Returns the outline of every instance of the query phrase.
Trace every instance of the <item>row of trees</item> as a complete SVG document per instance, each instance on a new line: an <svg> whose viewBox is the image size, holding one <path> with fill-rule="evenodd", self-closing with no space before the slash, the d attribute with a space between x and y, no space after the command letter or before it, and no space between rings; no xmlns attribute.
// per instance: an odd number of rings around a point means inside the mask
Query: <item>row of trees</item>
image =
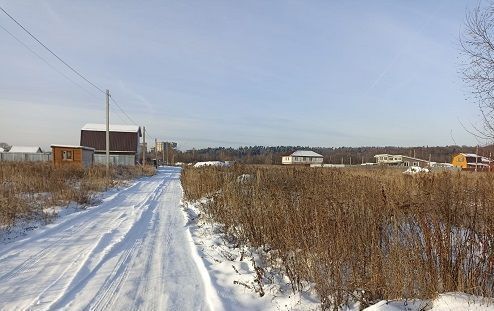
<svg viewBox="0 0 494 311"><path fill-rule="evenodd" d="M358 164L364 162L375 162L374 155L385 153L406 155L436 162L450 162L453 155L461 152L474 153L478 152L476 147L466 146L441 146L431 147L427 146L417 147L397 147L393 146L383 147L340 147L336 148L326 147L286 146L248 146L250 147L229 148L221 147L215 148L195 149L184 151L177 151L174 159L178 162L183 162L188 163L200 161L211 161L215 160L228 161L235 161L247 164L281 164L281 156L289 154L296 150L311 150L324 156L324 163L331 163ZM494 153L494 145L479 148L478 154L488 157Z"/></svg>

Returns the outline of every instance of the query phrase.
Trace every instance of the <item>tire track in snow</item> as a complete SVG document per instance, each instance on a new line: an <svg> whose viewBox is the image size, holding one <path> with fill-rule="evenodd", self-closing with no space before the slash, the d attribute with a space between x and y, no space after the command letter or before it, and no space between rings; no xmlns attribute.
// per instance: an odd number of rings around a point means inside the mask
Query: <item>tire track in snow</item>
<svg viewBox="0 0 494 311"><path fill-rule="evenodd" d="M49 254L54 251L54 246L61 244L63 240L67 238L68 234L72 233L77 230L73 228L79 229L84 224L77 226L72 226L62 232L62 236L38 252L27 259L19 265L12 270L6 273L0 277L0 282L3 282L9 280L22 273L29 271L37 265L43 258Z"/></svg>
<svg viewBox="0 0 494 311"><path fill-rule="evenodd" d="M191 258L190 241L179 205L182 193L180 185L180 168L165 168L159 170L157 175L139 180L134 185L104 201L99 206L61 218L58 223L33 233L26 238L0 248L0 279L0 310L23 309L60 309L109 310L134 309L189 309L200 310L216 308L207 295L211 292L211 286L201 274L202 270L195 265L199 262ZM32 268L37 271L25 272Z"/></svg>
<svg viewBox="0 0 494 311"><path fill-rule="evenodd" d="M102 287L102 291L99 291L97 296L94 299L94 303L90 304L89 310L109 310L112 305L114 300L118 297L118 292L123 282L126 278L129 272L130 267L130 263L135 259L137 249L139 248L143 240L137 239L129 250L124 251L112 272L105 282Z"/></svg>
<svg viewBox="0 0 494 311"><path fill-rule="evenodd" d="M125 202L132 194L124 191L133 191L133 189L140 189L144 181L139 181L122 192L117 194L112 195L113 199L103 203L99 206L80 213L79 217L67 221L63 221L52 228L43 230L37 235L30 236L29 238L22 240L8 248L3 258L6 262L9 258L15 258L27 252L32 252L33 247L27 248L22 248L27 244L34 244L34 248L40 245L45 245L43 249L33 255L29 255L27 259L1 277L3 282L10 281L13 279L18 279L24 282L34 277L43 277L43 262L49 262L51 257L64 256L63 249L59 246L67 240L70 239L66 244L70 247L70 243L77 244L83 242L85 232L96 230L102 225L98 222L98 218L92 216L104 213L109 213L122 207L119 202ZM68 281L60 277L53 282L40 290L38 301L43 300L44 293L47 293L53 287ZM113 227L119 227L122 221L115 222L128 212L123 211L109 223ZM47 244L46 241L54 238L48 233L56 233L52 236L60 237L56 240ZM134 208L139 206L148 199L146 197L133 206ZM16 295L10 290L8 290L9 294L4 296L8 297ZM84 253L89 246L79 251ZM0 268L8 269L8 267L0 266ZM2 304L0 298L0 310ZM80 235L75 236L76 232ZM69 266L73 266L72 262ZM65 270L62 274L66 274ZM70 278L70 274L66 276Z"/></svg>
<svg viewBox="0 0 494 311"><path fill-rule="evenodd" d="M137 255L137 252L142 245L147 227L143 225L152 221L155 215L155 210L156 204L151 204L152 202L157 200L170 181L164 179L153 192L152 196L145 201L144 205L146 208L146 213L152 213L147 218L141 219L134 224L133 228L138 228L138 234L142 238L137 238L133 245L121 256L119 261L116 265L109 278L105 282L102 287L104 289L102 295L98 294L95 298L95 303L90 306L89 310L106 310L113 305L114 300L118 297L118 293L122 283L127 277L129 270Z"/></svg>
<svg viewBox="0 0 494 311"><path fill-rule="evenodd" d="M93 263L88 257L78 271L83 275L79 277L75 276L71 283L55 302L51 306L51 308L58 309L63 307L76 297L77 292L81 291L104 264L113 257L121 253L120 258L125 257L128 251L128 245L132 245L130 249L135 248L135 242L140 238L135 238L135 234L144 235L145 232L141 223L146 222L150 218L146 215L152 212L149 208L152 201L161 193L168 182L168 179L163 179L151 192L151 196L144 198L141 202L134 206L134 210L137 209L142 210L139 218L134 221L128 231L123 234L117 241L112 241L103 250L93 252L92 257L101 257ZM112 282L119 282L119 278L114 277L111 273L101 288L108 286L113 287ZM119 260L114 270L120 271L126 273L126 270L118 270L118 267L123 263ZM93 268L87 267L90 262ZM129 266L130 262L124 261Z"/></svg>
<svg viewBox="0 0 494 311"><path fill-rule="evenodd" d="M83 250L77 258L64 272L60 277L43 290L41 294L39 295L35 305L39 305L42 301L47 299L49 295L45 295L45 293L48 293L52 288L61 287L62 293L66 291L69 285L83 273L84 268L90 265L90 260L92 256L99 253L104 250L106 246L110 243L114 236L118 234L117 228L112 228L102 235L93 246L93 248L89 247ZM77 259L81 258L84 257L83 261L75 268L76 270L69 274L70 268L74 267L78 261ZM123 222L121 219L124 214L123 212L120 216L116 217L113 223L118 220L122 221L118 222L117 227ZM66 274L73 275L67 279L69 280L64 280L62 277L66 275ZM57 301L61 296L60 294L56 296L55 301ZM89 251L85 252L88 248L92 248Z"/></svg>
<svg viewBox="0 0 494 311"><path fill-rule="evenodd" d="M39 241L46 237L51 237L54 233L57 234L61 231L70 230L75 224L80 226L84 224L80 222L82 218L87 219L87 218L92 219L103 212L108 212L120 208L119 204L114 203L124 202L131 194L134 188L138 188L145 184L146 180L141 178L133 184L106 198L99 206L94 207L66 216L58 223L54 225L50 225L36 233L16 242L11 245L7 244L5 249L1 251L6 255L0 255L0 263L6 259L19 254L23 249L22 247L34 241ZM17 253L11 254L9 253L15 249L21 249Z"/></svg>

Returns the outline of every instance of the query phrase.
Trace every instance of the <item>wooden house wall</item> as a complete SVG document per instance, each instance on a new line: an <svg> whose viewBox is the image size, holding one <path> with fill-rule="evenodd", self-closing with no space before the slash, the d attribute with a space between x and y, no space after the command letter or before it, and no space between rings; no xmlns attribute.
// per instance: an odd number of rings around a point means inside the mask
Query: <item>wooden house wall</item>
<svg viewBox="0 0 494 311"><path fill-rule="evenodd" d="M134 133L130 132L110 132L110 152L124 152L128 154L134 154L138 152L139 137L137 132ZM100 131L93 131L81 130L81 136L80 145L89 147L93 148L97 151L106 151L106 132Z"/></svg>
<svg viewBox="0 0 494 311"><path fill-rule="evenodd" d="M52 147L52 158L53 164L56 166L69 165L75 165L83 167L82 156L82 150L78 148L56 147ZM63 151L72 151L72 160L63 160Z"/></svg>

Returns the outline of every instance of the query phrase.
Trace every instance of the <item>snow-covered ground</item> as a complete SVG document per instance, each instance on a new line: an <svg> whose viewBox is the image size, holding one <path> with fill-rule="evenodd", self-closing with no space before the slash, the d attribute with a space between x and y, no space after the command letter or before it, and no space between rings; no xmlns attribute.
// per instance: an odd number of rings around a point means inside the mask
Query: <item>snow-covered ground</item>
<svg viewBox="0 0 494 311"><path fill-rule="evenodd" d="M487 298L477 297L462 293L447 293L439 295L439 297L433 300L418 300L420 299L409 300L382 301L365 309L365 311L421 311L425 310L432 311L490 311L494 310L494 300Z"/></svg>
<svg viewBox="0 0 494 311"><path fill-rule="evenodd" d="M54 223L30 232L22 239L0 246L0 310L27 309L37 310L66 308L71 309L115 310L141 309L146 310L222 310L222 304L210 282L208 273L197 254L179 207L182 191L180 183L180 168L161 168L155 176L141 179L131 186L108 197L99 205L60 218Z"/></svg>
<svg viewBox="0 0 494 311"><path fill-rule="evenodd" d="M75 208L44 227L28 231L16 239L0 242L0 310L90 309L95 310L319 310L319 302L309 283L301 293L293 293L288 280L279 269L269 267L263 261L266 254L263 250L241 247L221 234L220 225L207 223L200 217L197 205L181 201L183 193L180 183L180 168L166 167L159 169L155 176L141 178L127 188L118 191L114 189L102 195L102 203L82 211ZM494 310L492 301L458 293L442 295L433 301L382 301L367 309L373 311L408 310ZM347 310L356 310L357 304Z"/></svg>
<svg viewBox="0 0 494 311"><path fill-rule="evenodd" d="M235 242L230 240L222 233L221 225L207 222L200 215L199 205L207 200L200 202L182 202L182 206L185 216L188 220L187 224L191 233L198 252L211 277L212 283L216 289L226 310L320 310L320 302L311 290L310 284L306 284L306 289L301 292L294 293L291 288L289 279L278 269L269 267L264 261L265 254L264 250L245 247L238 247Z"/></svg>
<svg viewBox="0 0 494 311"><path fill-rule="evenodd" d="M211 166L226 167L231 165L227 162L219 161L206 161L204 162L199 162L195 163L193 167L198 168L198 167Z"/></svg>
<svg viewBox="0 0 494 311"><path fill-rule="evenodd" d="M208 199L204 199L198 202L182 202L182 207L186 216L191 233L199 253L210 274L213 285L217 290L224 306L229 310L320 310L320 302L311 285L307 283L302 292L293 293L289 284L289 280L284 274L282 269L270 268L268 263L263 262L263 257L269 257L269 251L240 246L222 233L222 225L205 221L205 216L200 214L200 205L206 203ZM449 311L474 310L483 311L494 310L494 299L478 297L462 293L445 293L432 300L409 299L397 300L384 300L364 309L366 311L421 311L425 310L438 311ZM350 311L357 311L361 309L359 302L352 305L343 307L339 310ZM250 177L248 175L240 175L239 180Z"/></svg>

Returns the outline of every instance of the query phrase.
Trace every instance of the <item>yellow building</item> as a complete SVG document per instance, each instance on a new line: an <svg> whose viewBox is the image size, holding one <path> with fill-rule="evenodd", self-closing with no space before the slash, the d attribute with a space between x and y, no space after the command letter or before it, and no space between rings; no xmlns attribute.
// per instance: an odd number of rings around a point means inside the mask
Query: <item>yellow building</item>
<svg viewBox="0 0 494 311"><path fill-rule="evenodd" d="M489 165L491 162L491 160L476 154L461 153L454 156L452 160L452 165L460 168L463 170L489 170Z"/></svg>

